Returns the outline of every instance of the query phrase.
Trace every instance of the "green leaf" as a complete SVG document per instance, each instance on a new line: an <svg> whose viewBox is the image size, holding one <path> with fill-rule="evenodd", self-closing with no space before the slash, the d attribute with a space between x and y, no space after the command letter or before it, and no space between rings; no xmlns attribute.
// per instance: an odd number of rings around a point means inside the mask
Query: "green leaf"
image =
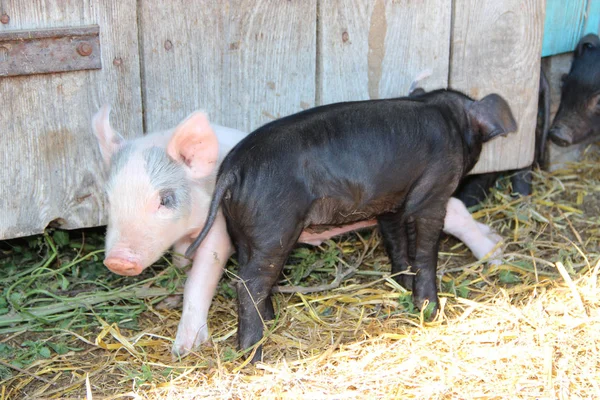
<svg viewBox="0 0 600 400"><path fill-rule="evenodd" d="M436 302L429 302L427 306L423 311L423 315L426 320L428 320L432 317L436 306Z"/></svg>
<svg viewBox="0 0 600 400"><path fill-rule="evenodd" d="M13 355L14 351L14 349L10 346L4 343L0 343L0 358L6 359Z"/></svg>
<svg viewBox="0 0 600 400"><path fill-rule="evenodd" d="M233 287L229 284L227 282L223 282L221 285L221 291L225 297L233 299L237 298L237 292L234 287Z"/></svg>
<svg viewBox="0 0 600 400"><path fill-rule="evenodd" d="M334 314L334 309L331 307L326 307L320 314L320 315L326 317L330 316Z"/></svg>
<svg viewBox="0 0 600 400"><path fill-rule="evenodd" d="M14 292L10 294L10 302L14 304L20 305L22 302L23 298L23 294L18 292Z"/></svg>
<svg viewBox="0 0 600 400"><path fill-rule="evenodd" d="M2 366L0 366L0 381L5 381L11 378L12 378L13 374L12 370L6 367Z"/></svg>
<svg viewBox="0 0 600 400"><path fill-rule="evenodd" d="M66 231L58 230L54 232L52 236L55 243L58 247L60 247L68 245L70 241L69 239L69 235Z"/></svg>
<svg viewBox="0 0 600 400"><path fill-rule="evenodd" d="M414 314L416 310L416 309L412 301L412 294L408 293L404 293L406 294L399 296L398 301L399 304L410 314Z"/></svg>
<svg viewBox="0 0 600 400"><path fill-rule="evenodd" d="M530 261L526 260L518 260L512 262L512 265L516 266L526 271L533 271L533 265Z"/></svg>
<svg viewBox="0 0 600 400"><path fill-rule="evenodd" d="M500 282L507 284L519 283L521 280L519 276L508 270L501 270L499 274L499 278Z"/></svg>
<svg viewBox="0 0 600 400"><path fill-rule="evenodd" d="M61 275L61 288L64 292L69 287L70 283L68 279L63 275Z"/></svg>
<svg viewBox="0 0 600 400"><path fill-rule="evenodd" d="M48 342L50 343L46 343L58 354L61 355L66 354L69 350L68 346L66 344L62 343L54 343Z"/></svg>
<svg viewBox="0 0 600 400"><path fill-rule="evenodd" d="M292 253L292 257L295 258L303 258L310 257L313 253L313 251L307 248L298 248Z"/></svg>
<svg viewBox="0 0 600 400"><path fill-rule="evenodd" d="M469 288L465 285L464 284L460 286L459 286L456 291L457 295L462 298L468 298L470 292Z"/></svg>
<svg viewBox="0 0 600 400"><path fill-rule="evenodd" d="M44 346L39 349L38 352L39 355L44 358L50 358L51 356L51 352L49 348Z"/></svg>
<svg viewBox="0 0 600 400"><path fill-rule="evenodd" d="M34 236L27 238L28 246L30 248L41 248L43 244L43 236L39 235L35 236Z"/></svg>
<svg viewBox="0 0 600 400"><path fill-rule="evenodd" d="M23 369L25 367L24 363L21 362L16 360L14 360L10 362L10 364L18 368Z"/></svg>
<svg viewBox="0 0 600 400"><path fill-rule="evenodd" d="M223 351L223 360L227 362L230 361L235 360L238 356L238 352L233 349L230 347L226 347Z"/></svg>
<svg viewBox="0 0 600 400"><path fill-rule="evenodd" d="M151 381L152 379L152 371L150 367L146 364L143 364L141 368L142 374L142 375L141 379L144 381Z"/></svg>

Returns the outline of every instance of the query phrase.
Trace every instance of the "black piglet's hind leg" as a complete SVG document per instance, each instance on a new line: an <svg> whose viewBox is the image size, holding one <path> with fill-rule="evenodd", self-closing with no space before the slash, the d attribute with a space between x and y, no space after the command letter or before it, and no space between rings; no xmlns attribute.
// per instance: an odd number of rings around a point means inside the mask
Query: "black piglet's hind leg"
<svg viewBox="0 0 600 400"><path fill-rule="evenodd" d="M379 227L385 248L392 265L391 271L395 280L407 290L412 290L413 284L413 275L410 269L409 250L408 226L404 221L401 213L388 213L378 216Z"/></svg>
<svg viewBox="0 0 600 400"><path fill-rule="evenodd" d="M248 264L240 266L239 276L240 280L237 285L238 305L238 336L239 346L241 350L249 349L262 339L266 322L274 318L274 312L270 292L277 280L283 266L284 256L279 260L268 259L258 256L250 257ZM255 362L262 359L262 345L256 351L251 361Z"/></svg>
<svg viewBox="0 0 600 400"><path fill-rule="evenodd" d="M247 262L240 264L239 273L240 280L237 287L238 301L238 336L239 346L241 350L249 349L262 339L266 321L272 320L275 316L271 296L271 291L278 279L286 259L293 248L301 231L300 227L295 229L295 233L290 236L283 234L284 230L277 232L272 232L268 240L257 240L253 239L247 243L260 243L260 247L254 246L247 252L241 249L250 248L240 244L237 248L244 252L243 256L238 258ZM262 345L256 351L251 361L255 362L262 359ZM291 226L285 224L281 222L281 226ZM244 238L237 241L244 242Z"/></svg>
<svg viewBox="0 0 600 400"><path fill-rule="evenodd" d="M437 268L439 243L444 221L443 217L420 216L416 214L415 218L416 232L416 241L415 258L413 266L415 273L413 289L413 302L421 310L426 300L430 303L434 303L432 307L432 316L435 316L439 306L439 302L437 294L436 276Z"/></svg>

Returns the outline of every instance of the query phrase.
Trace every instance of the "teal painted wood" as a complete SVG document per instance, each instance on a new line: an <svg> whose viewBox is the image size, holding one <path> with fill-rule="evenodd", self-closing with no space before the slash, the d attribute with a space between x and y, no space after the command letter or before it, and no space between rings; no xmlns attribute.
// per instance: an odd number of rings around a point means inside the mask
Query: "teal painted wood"
<svg viewBox="0 0 600 400"><path fill-rule="evenodd" d="M547 0L544 30L544 35L542 47L542 56L548 56L562 53L572 51L581 37L587 33L598 33L600 22L600 0Z"/></svg>
<svg viewBox="0 0 600 400"><path fill-rule="evenodd" d="M582 34L585 20L585 14L587 0L547 0L546 5L546 13L544 27L544 35L542 47L542 56L547 56L572 51Z"/></svg>
<svg viewBox="0 0 600 400"><path fill-rule="evenodd" d="M591 33L600 34L600 0L588 0L587 18L583 34Z"/></svg>

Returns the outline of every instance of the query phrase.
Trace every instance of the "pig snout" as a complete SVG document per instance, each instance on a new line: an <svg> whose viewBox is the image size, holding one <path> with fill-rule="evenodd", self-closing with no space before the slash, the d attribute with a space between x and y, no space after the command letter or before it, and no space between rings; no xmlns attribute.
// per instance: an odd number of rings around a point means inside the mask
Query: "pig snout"
<svg viewBox="0 0 600 400"><path fill-rule="evenodd" d="M556 144L562 147L567 147L573 144L573 139L571 134L567 130L562 127L558 126L559 127L554 127L549 131L549 135L552 141Z"/></svg>
<svg viewBox="0 0 600 400"><path fill-rule="evenodd" d="M128 276L135 276L140 274L144 269L139 260L137 260L135 256L126 251L111 251L106 257L104 261L104 265L111 271L119 275Z"/></svg>

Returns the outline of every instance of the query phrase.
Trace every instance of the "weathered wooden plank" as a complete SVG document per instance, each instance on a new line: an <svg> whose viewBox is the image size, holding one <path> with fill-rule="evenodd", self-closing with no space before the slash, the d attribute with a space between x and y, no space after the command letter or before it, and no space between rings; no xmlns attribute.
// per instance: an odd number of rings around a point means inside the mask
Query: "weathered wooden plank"
<svg viewBox="0 0 600 400"><path fill-rule="evenodd" d="M143 64L143 82L145 105L145 125L148 130L162 129L173 125L195 109L201 108L207 111L213 122L244 130L251 130L275 118L290 114L314 105L315 95L316 33L316 0L291 1L243 0L190 2L185 0L161 2L143 0L140 4Z"/></svg>
<svg viewBox="0 0 600 400"><path fill-rule="evenodd" d="M0 3L0 14L6 13L10 18L9 24L0 24L0 31L92 25L99 25L102 50L102 70L80 71L66 73L0 78L0 161L0 239L40 233L52 220L65 229L104 224L104 196L101 189L102 179L100 159L90 127L90 120L101 104L108 102L114 106L113 123L124 135L142 132L140 82L135 0L85 1L78 0L52 1L6 0Z"/></svg>
<svg viewBox="0 0 600 400"><path fill-rule="evenodd" d="M408 1L321 0L319 4L319 33L318 99L320 104L351 100L373 99L406 95L412 81L422 72L430 70L432 75L421 82L425 90L447 86L451 13L451 2L443 0Z"/></svg>
<svg viewBox="0 0 600 400"><path fill-rule="evenodd" d="M516 117L519 127L519 131L504 138L499 138L485 145L481 159L473 171L479 173L525 167L533 161L538 96L540 61L544 14L544 1L528 0L456 0L454 4L454 18L450 67L450 86L463 91L478 99L494 91L507 99Z"/></svg>

